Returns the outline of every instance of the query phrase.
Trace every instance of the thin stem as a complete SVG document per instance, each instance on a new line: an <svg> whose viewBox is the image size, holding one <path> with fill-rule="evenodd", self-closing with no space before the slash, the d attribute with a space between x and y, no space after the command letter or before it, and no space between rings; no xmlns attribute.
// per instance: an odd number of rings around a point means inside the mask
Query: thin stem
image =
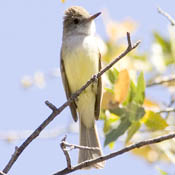
<svg viewBox="0 0 175 175"><path fill-rule="evenodd" d="M75 171L89 166L93 164L107 160L118 156L128 152L134 149L139 148L144 146L153 144L157 143L174 138L175 138L175 133L171 134L166 135L151 139L139 142L126 147L118 151L108 154L104 156L102 156L98 158L86 161L79 164L75 166L70 169L66 168L58 172L53 174L54 175L63 175L68 174Z"/></svg>

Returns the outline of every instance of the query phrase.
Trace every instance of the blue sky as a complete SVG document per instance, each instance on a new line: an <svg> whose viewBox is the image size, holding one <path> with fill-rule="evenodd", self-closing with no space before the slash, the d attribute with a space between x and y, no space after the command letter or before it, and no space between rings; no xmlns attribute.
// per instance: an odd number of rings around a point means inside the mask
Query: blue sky
<svg viewBox="0 0 175 175"><path fill-rule="evenodd" d="M0 92L1 100L0 104L1 108L0 127L0 131L17 130L33 130L51 113L44 103L45 100L49 100L57 106L61 105L65 101L65 97L60 77L57 79L50 79L44 89L33 87L28 90L21 89L20 80L23 75L32 75L37 71L41 71L45 73L49 72L50 70L59 66L59 56L62 34L62 17L65 9L73 5L79 5L84 7L92 14L98 12L102 9L106 8L114 20L122 20L130 17L140 24L138 30L133 39L142 39L141 49L149 49L149 44L151 41L151 31L157 30L167 36L167 20L157 13L156 7L160 7L165 10L173 16L174 12L175 2L171 0L144 1L136 0L128 1L130 0L115 1L95 0L91 1L85 0L67 0L64 4L57 0L14 0L0 0L0 58L1 62L0 67L0 77L1 81ZM55 139L36 139L23 153L14 165L10 171L10 175L20 175L39 174L46 175L62 169L66 166L64 155L60 150L59 143L64 134ZM147 163L143 160L128 153L113 159L109 160L103 170L79 171L72 174L129 174L133 174L152 175L157 173L155 166ZM4 167L14 150L14 147L21 144L22 140L10 143L10 144L0 140L0 170ZM63 113L54 120L46 129L65 127L72 121L70 113L67 108ZM97 27L97 31L105 40L106 36L104 25L101 16L96 21ZM71 143L78 143L78 134L68 134L68 141ZM77 160L77 151L73 151L72 156L74 164ZM105 147L104 152L108 154L111 150ZM116 149L120 148L122 144L118 143ZM103 137L101 141L103 144ZM161 165L167 167L168 165Z"/></svg>

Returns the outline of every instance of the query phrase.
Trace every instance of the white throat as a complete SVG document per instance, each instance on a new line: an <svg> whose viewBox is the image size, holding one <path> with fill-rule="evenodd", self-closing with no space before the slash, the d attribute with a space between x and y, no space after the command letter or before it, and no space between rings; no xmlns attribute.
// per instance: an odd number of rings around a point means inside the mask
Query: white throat
<svg viewBox="0 0 175 175"><path fill-rule="evenodd" d="M76 28L72 30L67 30L63 31L63 40L64 40L72 36L83 35L85 36L94 35L96 30L95 23L96 22L92 21L86 24L81 24Z"/></svg>

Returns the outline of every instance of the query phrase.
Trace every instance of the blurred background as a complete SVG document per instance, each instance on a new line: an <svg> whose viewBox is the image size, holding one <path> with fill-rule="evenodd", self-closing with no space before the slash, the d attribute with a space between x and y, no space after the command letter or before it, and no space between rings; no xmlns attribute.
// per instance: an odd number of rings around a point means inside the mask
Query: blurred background
<svg viewBox="0 0 175 175"><path fill-rule="evenodd" d="M30 133L40 125L42 121L48 117L51 111L44 103L47 99L58 107L66 101L59 70L60 51L62 35L62 19L65 9L73 5L78 5L84 7L92 14L100 11L104 14L96 19L96 26L100 45L103 58L104 64L108 63L114 56L119 55L126 45L126 32L130 30L132 41L141 40L142 42L137 50L131 57L139 57L138 62L131 66L132 61L118 64L117 70L123 69L123 65L128 71L133 80L138 73L132 70L143 71L145 74L145 79L150 83L157 78L164 76L172 75L174 68L174 63L171 59L166 65L162 59L166 51L162 53L163 45L167 46L170 42L170 37L175 36L168 20L157 12L157 7L160 7L173 16L175 14L174 10L175 2L170 0L146 1L132 0L114 1L96 0L92 1L84 0L67 0L63 2L59 0L14 0L0 0L0 58L1 62L0 67L0 98L1 113L0 122L0 171L4 168L14 151L15 146L19 146ZM78 124L74 124L68 107L42 132L39 138L33 141L21 155L10 171L10 175L31 174L37 174L48 175L65 168L66 164L65 158L59 146L61 140L67 133L69 143L78 144ZM174 150L171 150L170 160L160 159L160 155L150 147L149 155L144 155L144 153L127 153L107 161L105 168L101 170L77 171L71 174L133 174L152 175L164 173L171 174L175 174L175 164ZM157 101L166 106L173 98L173 94L172 85L171 90L164 87L155 88L146 90L146 96ZM114 145L104 147L104 154L106 154L123 147L123 142L124 138L120 137ZM102 146L104 143L104 120L99 120L98 125ZM70 153L73 164L77 163L78 156L78 151L74 150ZM158 103L151 102L152 106L157 107ZM109 52L109 48L117 51L115 53Z"/></svg>

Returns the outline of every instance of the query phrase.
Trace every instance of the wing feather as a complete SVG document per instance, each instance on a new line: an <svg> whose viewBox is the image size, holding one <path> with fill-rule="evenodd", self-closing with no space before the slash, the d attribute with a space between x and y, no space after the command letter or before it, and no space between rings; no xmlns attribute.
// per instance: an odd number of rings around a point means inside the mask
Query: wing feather
<svg viewBox="0 0 175 175"><path fill-rule="evenodd" d="M66 94L67 99L71 97L71 92L70 90L68 81L66 75L64 64L64 62L62 58L62 54L61 52L61 57L60 66L62 79L64 87ZM77 107L75 103L76 102L72 102L69 106L71 111L72 116L75 122L78 120L77 113L76 109Z"/></svg>
<svg viewBox="0 0 175 175"><path fill-rule="evenodd" d="M102 92L102 83L101 76L99 79L98 77L97 88L96 100L95 105L95 119L98 120L99 119L100 111L101 102ZM99 51L99 71L100 71L102 66L101 63L101 55Z"/></svg>

